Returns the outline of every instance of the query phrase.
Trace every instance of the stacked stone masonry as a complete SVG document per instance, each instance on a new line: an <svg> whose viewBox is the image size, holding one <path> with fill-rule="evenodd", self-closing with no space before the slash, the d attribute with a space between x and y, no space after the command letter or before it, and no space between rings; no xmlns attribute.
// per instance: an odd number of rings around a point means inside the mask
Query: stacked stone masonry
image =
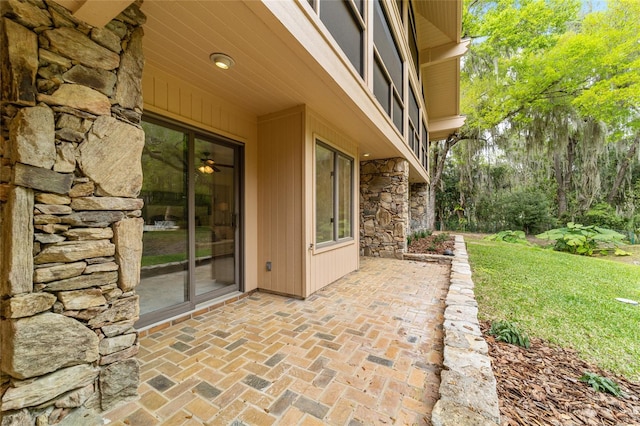
<svg viewBox="0 0 640 426"><path fill-rule="evenodd" d="M142 200L138 198L142 183L141 157L145 137L140 125L142 110L141 82L143 62L141 25L146 21L137 1L103 28L93 28L75 19L64 7L47 0L1 0L1 85L0 181L1 236L0 411L0 422L4 425L92 424L95 413L137 396L139 369L137 360L138 336L133 326L140 312L135 288L139 281L143 222L141 218Z"/></svg>
<svg viewBox="0 0 640 426"><path fill-rule="evenodd" d="M434 426L496 426L500 424L500 415L496 381L491 365L487 344L482 335L477 318L478 309L473 290L474 286L463 236L456 236L454 255L451 261L450 287L445 301L444 326L444 342L443 365L439 390L440 398L434 406L431 421Z"/></svg>
<svg viewBox="0 0 640 426"><path fill-rule="evenodd" d="M361 255L368 256L402 259L402 255L406 249L406 238L409 225L409 166L407 161L401 158L387 159L361 162L360 167L360 241Z"/></svg>
<svg viewBox="0 0 640 426"><path fill-rule="evenodd" d="M428 227L427 218L428 191L428 183L410 183L410 227L411 231L417 231L425 229Z"/></svg>

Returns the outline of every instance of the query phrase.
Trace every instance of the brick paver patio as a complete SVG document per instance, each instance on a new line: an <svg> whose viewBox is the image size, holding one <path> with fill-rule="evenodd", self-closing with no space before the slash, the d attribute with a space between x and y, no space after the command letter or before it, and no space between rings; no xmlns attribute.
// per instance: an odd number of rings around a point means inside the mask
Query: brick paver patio
<svg viewBox="0 0 640 426"><path fill-rule="evenodd" d="M393 424L400 425L429 424L430 413L438 397L439 373L442 363L442 328L444 301L449 281L449 266L378 258L362 258L360 270L341 279L304 301L260 292L144 337L140 339L141 381L138 400L119 407L105 414L111 425L364 425Z"/></svg>

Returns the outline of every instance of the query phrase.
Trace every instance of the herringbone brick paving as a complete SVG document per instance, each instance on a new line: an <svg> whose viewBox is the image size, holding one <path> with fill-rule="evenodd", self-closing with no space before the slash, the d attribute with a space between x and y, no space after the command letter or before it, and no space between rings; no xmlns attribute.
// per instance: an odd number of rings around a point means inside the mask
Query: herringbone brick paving
<svg viewBox="0 0 640 426"><path fill-rule="evenodd" d="M140 398L108 412L105 417L115 425L356 425L393 424L400 425L429 424L430 414L438 396L439 377L442 361L442 322L445 296L449 281L449 266L376 258L362 258L360 270L341 279L303 301L260 292L140 339L141 382L139 389Z"/></svg>

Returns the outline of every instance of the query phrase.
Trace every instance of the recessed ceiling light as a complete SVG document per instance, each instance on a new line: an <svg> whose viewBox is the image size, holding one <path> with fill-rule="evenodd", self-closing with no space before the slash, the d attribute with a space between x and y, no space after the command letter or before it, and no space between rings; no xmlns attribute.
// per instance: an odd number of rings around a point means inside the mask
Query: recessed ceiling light
<svg viewBox="0 0 640 426"><path fill-rule="evenodd" d="M362 153L363 157L368 157L372 154L368 153L363 153L363 155Z"/></svg>
<svg viewBox="0 0 640 426"><path fill-rule="evenodd" d="M210 55L210 60L218 67L222 69L226 70L232 67L236 62L229 56L223 53L214 53Z"/></svg>

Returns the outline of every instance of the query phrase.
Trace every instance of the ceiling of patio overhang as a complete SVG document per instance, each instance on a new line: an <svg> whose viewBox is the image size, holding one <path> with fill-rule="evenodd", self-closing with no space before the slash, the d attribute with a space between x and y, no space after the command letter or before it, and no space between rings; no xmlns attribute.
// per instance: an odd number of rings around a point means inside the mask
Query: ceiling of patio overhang
<svg viewBox="0 0 640 426"><path fill-rule="evenodd" d="M267 8L261 1L179 1L145 0L141 7L147 17L143 44L147 63L165 72L176 75L207 92L232 101L240 108L259 116L283 110L296 105L304 104L325 117L359 143L361 153L370 152L372 158L407 156L408 148L404 152L385 141L394 137L392 124L379 124L387 118L382 115L374 118L375 126L359 106L368 99L352 99L326 70L326 66L313 57ZM462 0L420 0L415 2L419 49L430 49L459 39L459 19L457 15ZM223 52L233 57L237 64L227 72L218 69L208 60L212 52ZM93 3L94 13L110 1L58 0L79 9ZM410 179L423 182L425 173L411 166ZM434 110L434 117L439 116L433 105L443 110L446 102L439 101L427 103L427 108ZM446 78L452 82L456 94L458 77L455 72ZM426 15L442 21L438 26L427 20ZM425 78L425 93L435 92ZM439 91L445 91L453 86L448 82ZM131 1L117 0L124 8ZM457 96L453 108L457 112Z"/></svg>
<svg viewBox="0 0 640 426"><path fill-rule="evenodd" d="M423 76L423 86L428 118L430 140L437 140L445 138L464 123L464 117L460 116L459 104L460 94L460 57L466 52L469 42L461 40L462 0L418 0L413 2L416 15L417 39Z"/></svg>

